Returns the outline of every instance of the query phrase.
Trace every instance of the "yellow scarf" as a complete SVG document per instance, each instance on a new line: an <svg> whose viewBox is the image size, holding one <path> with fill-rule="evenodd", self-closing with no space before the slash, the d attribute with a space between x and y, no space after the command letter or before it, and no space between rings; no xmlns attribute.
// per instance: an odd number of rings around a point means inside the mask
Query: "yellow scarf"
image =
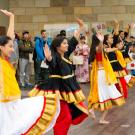
<svg viewBox="0 0 135 135"><path fill-rule="evenodd" d="M90 86L91 84L90 89L90 93L88 97L88 102L92 103L90 104L97 103L98 103L99 99L98 94L98 80L97 82L98 74L98 68L96 58L92 64L92 68L90 78L91 81ZM106 83L109 85L117 83L117 80L112 68L107 56L106 57L105 59L103 52L102 54L102 58L103 66L105 71L106 79Z"/></svg>
<svg viewBox="0 0 135 135"><path fill-rule="evenodd" d="M11 64L7 61L1 58L0 59L0 102L6 102L10 101L15 100L21 97L21 93L17 82L15 76L15 71Z"/></svg>
<svg viewBox="0 0 135 135"><path fill-rule="evenodd" d="M126 62L123 57L122 53L118 50L114 53L116 53L117 59L122 67L125 68L126 66Z"/></svg>

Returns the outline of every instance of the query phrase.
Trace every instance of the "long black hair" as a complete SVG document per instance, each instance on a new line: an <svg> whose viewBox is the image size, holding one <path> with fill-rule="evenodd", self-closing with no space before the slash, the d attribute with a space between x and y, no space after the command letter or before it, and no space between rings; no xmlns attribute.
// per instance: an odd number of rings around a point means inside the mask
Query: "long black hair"
<svg viewBox="0 0 135 135"><path fill-rule="evenodd" d="M58 36L52 41L51 46L51 51L56 52L57 52L57 48L60 47L61 43L65 40L63 39L68 39L64 36Z"/></svg>
<svg viewBox="0 0 135 135"><path fill-rule="evenodd" d="M105 34L107 35L104 35L104 39L103 44L108 46L107 39L108 41L109 34Z"/></svg>
<svg viewBox="0 0 135 135"><path fill-rule="evenodd" d="M12 39L10 37L6 36L0 36L0 46L4 46ZM0 51L0 57L1 55L1 49Z"/></svg>
<svg viewBox="0 0 135 135"><path fill-rule="evenodd" d="M121 42L122 42L122 41L119 36L120 35L113 35L113 45L112 43L111 48L116 47L117 44ZM104 39L103 44L108 46L107 39L108 41L109 34L106 34L104 37Z"/></svg>
<svg viewBox="0 0 135 135"><path fill-rule="evenodd" d="M116 47L116 45L120 43L121 41L122 43L122 38L121 40L119 35L114 35L113 38L113 42L112 47Z"/></svg>
<svg viewBox="0 0 135 135"><path fill-rule="evenodd" d="M0 36L0 46L4 46L12 39L10 37L6 36Z"/></svg>
<svg viewBox="0 0 135 135"><path fill-rule="evenodd" d="M89 64L94 61L96 54L96 48L100 43L100 41L94 33L92 37L92 42L90 50L89 63Z"/></svg>

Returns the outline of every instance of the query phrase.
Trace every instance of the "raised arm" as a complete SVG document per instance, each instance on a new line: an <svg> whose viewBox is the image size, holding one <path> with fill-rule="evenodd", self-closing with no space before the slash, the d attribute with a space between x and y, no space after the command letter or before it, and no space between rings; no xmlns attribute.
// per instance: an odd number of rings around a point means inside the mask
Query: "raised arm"
<svg viewBox="0 0 135 135"><path fill-rule="evenodd" d="M118 20L115 19L114 21L115 25L114 31L113 35L119 35L119 28L120 30L119 26L120 28Z"/></svg>
<svg viewBox="0 0 135 135"><path fill-rule="evenodd" d="M126 24L128 25L125 27L124 33L125 32L129 33L131 28L130 24Z"/></svg>
<svg viewBox="0 0 135 135"><path fill-rule="evenodd" d="M51 62L52 60L52 55L50 50L47 44L45 44L44 51L45 57L47 60L47 61Z"/></svg>
<svg viewBox="0 0 135 135"><path fill-rule="evenodd" d="M77 22L79 26L79 29L77 30L75 30L74 35L69 41L69 45L68 52L67 51L66 55L70 56L70 55L75 49L78 43L78 42L80 35L80 34L84 27L84 23L83 20L79 19L77 19Z"/></svg>
<svg viewBox="0 0 135 135"><path fill-rule="evenodd" d="M8 35L13 41L15 37L14 30L14 14L10 12L9 12L6 10L0 10L2 12L7 16L9 17L9 25L7 33L7 37Z"/></svg>
<svg viewBox="0 0 135 135"><path fill-rule="evenodd" d="M104 47L104 51L107 53L117 51L119 49L117 48L110 48Z"/></svg>

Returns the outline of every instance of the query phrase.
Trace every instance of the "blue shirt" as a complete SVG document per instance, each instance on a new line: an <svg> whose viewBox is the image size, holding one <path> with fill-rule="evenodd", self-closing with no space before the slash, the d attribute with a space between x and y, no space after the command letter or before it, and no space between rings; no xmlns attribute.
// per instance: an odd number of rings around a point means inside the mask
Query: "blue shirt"
<svg viewBox="0 0 135 135"><path fill-rule="evenodd" d="M36 37L35 40L35 48L37 56L37 60L41 61L45 59L44 50L44 46L45 42L43 38Z"/></svg>

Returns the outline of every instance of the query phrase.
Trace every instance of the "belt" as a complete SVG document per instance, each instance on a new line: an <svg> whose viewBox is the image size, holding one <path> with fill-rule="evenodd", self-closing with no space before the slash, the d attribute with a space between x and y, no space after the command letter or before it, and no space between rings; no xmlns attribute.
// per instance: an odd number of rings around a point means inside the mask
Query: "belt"
<svg viewBox="0 0 135 135"><path fill-rule="evenodd" d="M99 67L98 70L103 70L105 68L103 67Z"/></svg>
<svg viewBox="0 0 135 135"><path fill-rule="evenodd" d="M71 75L62 76L60 75L50 75L49 78L57 78L66 79L71 78L75 75L73 74Z"/></svg>
<svg viewBox="0 0 135 135"><path fill-rule="evenodd" d="M119 61L117 60L114 60L110 61L110 63L117 62Z"/></svg>

